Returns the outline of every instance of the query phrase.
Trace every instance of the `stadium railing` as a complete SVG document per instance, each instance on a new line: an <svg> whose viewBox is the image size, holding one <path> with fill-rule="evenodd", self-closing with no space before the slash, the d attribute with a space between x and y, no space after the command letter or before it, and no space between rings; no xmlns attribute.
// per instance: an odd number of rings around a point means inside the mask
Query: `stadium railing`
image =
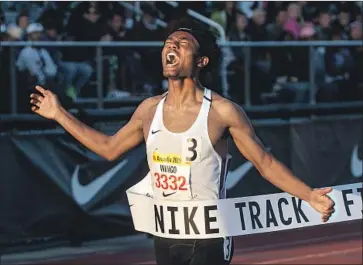
<svg viewBox="0 0 363 265"><path fill-rule="evenodd" d="M117 100L104 98L103 93L103 65L102 61L104 49L110 47L141 47L162 47L163 42L146 42L142 41L126 42L50 42L42 41L38 42L2 42L1 47L10 47L10 56L11 90L11 113L16 115L17 111L16 100L17 86L15 49L26 46L51 47L96 47L96 65L97 87L97 97L84 99L78 99L77 102L96 103L98 109L103 109L104 103L112 101L124 101L121 99ZM238 42L220 41L219 44L222 47L244 47L246 56L244 62L244 96L245 100L244 105L247 108L251 106L251 92L250 79L251 75L250 71L251 61L251 49L257 47L289 47L294 46L309 47L311 56L315 47L343 46L344 47L361 46L361 41L290 41L276 42L272 41L260 42ZM315 87L315 67L310 55L309 73L309 102L304 105L319 105L315 99L316 88ZM286 108L286 104L276 105L274 109ZM223 87L222 90L227 92L227 88ZM140 100L134 100L136 105ZM223 70L222 75L227 74ZM222 82L222 86L227 85ZM265 108L266 106L261 107Z"/></svg>

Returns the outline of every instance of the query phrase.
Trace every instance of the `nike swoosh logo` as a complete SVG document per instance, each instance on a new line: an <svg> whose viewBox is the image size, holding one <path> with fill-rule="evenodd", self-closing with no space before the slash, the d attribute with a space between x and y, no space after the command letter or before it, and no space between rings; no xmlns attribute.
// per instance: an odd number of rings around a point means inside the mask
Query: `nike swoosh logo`
<svg viewBox="0 0 363 265"><path fill-rule="evenodd" d="M234 170L228 172L226 183L226 188L227 190L233 188L238 182L242 180L253 167L253 164L249 161L247 161L241 165ZM265 149L268 151L272 151L270 147Z"/></svg>
<svg viewBox="0 0 363 265"><path fill-rule="evenodd" d="M177 192L168 193L170 194L165 194L165 192L163 192L163 197L168 197L176 193Z"/></svg>
<svg viewBox="0 0 363 265"><path fill-rule="evenodd" d="M154 134L161 131L162 130L155 130L157 131L152 131L152 134Z"/></svg>
<svg viewBox="0 0 363 265"><path fill-rule="evenodd" d="M351 157L351 162L350 164L351 168L351 172L354 178L358 178L362 177L363 173L363 163L361 159L359 159L358 154L358 145L356 145L353 149L353 151Z"/></svg>
<svg viewBox="0 0 363 265"><path fill-rule="evenodd" d="M232 188L241 180L242 180L245 175L253 168L253 164L249 161L247 161L235 169L236 170L230 171L228 173L226 183L226 188L227 190Z"/></svg>
<svg viewBox="0 0 363 265"><path fill-rule="evenodd" d="M93 199L96 195L115 174L128 163L127 158L106 172L90 183L86 185L80 185L78 176L79 172L79 166L78 164L73 174L71 179L72 193L75 200L80 206L86 204Z"/></svg>

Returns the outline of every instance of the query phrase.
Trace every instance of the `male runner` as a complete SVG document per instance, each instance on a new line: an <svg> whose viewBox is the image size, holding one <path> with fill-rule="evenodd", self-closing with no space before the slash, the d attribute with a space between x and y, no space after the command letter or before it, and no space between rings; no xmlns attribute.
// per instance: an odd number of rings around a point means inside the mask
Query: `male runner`
<svg viewBox="0 0 363 265"><path fill-rule="evenodd" d="M242 155L252 162L264 178L281 189L307 202L322 215L322 221L326 222L334 210L334 203L327 195L332 189L312 189L299 180L281 163L268 153L257 138L249 121L242 109L234 103L203 87L198 80L200 71L218 61L218 48L215 37L209 32L190 25L176 24L166 40L162 52L163 75L168 79L168 92L163 95L148 98L140 104L128 123L112 136L108 136L93 129L80 122L60 105L56 95L50 91L38 86L35 88L40 94L31 94L32 110L39 115L56 121L67 131L90 150L109 160L115 159L144 141L146 142L148 163L153 177L154 197L164 200L214 200L226 198L224 187L227 163L227 140L224 136L226 131L230 134ZM158 265L211 265L231 264L233 245L231 238L205 239L201 240L154 238L156 261ZM182 159L174 164L176 171L185 173L183 179L167 178L161 178L157 166L160 161L155 160L154 154L161 156L165 154L174 154Z"/></svg>

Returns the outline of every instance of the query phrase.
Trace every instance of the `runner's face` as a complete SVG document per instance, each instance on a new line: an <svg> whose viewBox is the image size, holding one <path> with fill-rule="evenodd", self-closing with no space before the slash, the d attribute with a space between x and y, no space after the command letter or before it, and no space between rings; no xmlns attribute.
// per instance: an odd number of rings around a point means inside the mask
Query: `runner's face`
<svg viewBox="0 0 363 265"><path fill-rule="evenodd" d="M170 35L165 42L162 52L162 57L163 73L164 77L174 79L184 78L193 76L195 70L197 66L197 57L199 45L196 39L190 34L186 32L181 31L177 31Z"/></svg>

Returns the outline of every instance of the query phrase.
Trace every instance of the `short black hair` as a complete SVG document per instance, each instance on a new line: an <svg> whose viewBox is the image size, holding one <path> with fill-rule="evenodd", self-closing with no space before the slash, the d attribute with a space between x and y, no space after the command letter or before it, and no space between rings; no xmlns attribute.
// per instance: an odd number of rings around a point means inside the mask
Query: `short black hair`
<svg viewBox="0 0 363 265"><path fill-rule="evenodd" d="M217 43L217 39L211 30L199 22L189 18L182 18L180 19L171 21L167 27L165 39L169 37L173 32L178 31L178 29L189 29L184 31L189 32L190 29L191 34L198 40L199 44L199 52L200 56L205 56L209 58L209 62L207 66L202 69L209 70L220 64L221 56L221 51L219 46Z"/></svg>

